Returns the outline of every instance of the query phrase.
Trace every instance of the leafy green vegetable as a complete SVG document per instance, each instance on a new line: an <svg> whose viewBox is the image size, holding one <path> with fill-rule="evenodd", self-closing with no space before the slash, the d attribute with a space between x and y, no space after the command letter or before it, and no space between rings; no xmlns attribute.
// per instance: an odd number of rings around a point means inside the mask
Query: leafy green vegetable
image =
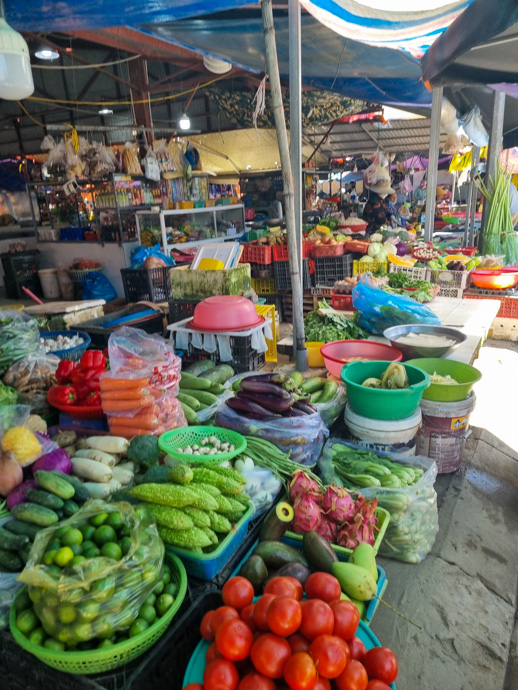
<svg viewBox="0 0 518 690"><path fill-rule="evenodd" d="M16 404L17 398L17 391L13 388L4 384L4 383L0 381L0 405L12 405Z"/></svg>
<svg viewBox="0 0 518 690"><path fill-rule="evenodd" d="M338 340L349 340L364 339L368 337L368 333L361 328L357 323L355 317L349 318L333 310L325 300L318 301L318 310L310 312L304 319L306 341L326 342L332 342ZM326 311L320 314L321 310Z"/></svg>

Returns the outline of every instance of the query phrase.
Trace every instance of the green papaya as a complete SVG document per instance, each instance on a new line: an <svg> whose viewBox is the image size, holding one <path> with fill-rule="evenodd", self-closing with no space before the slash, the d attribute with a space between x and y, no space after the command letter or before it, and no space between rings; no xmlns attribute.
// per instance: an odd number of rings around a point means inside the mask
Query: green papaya
<svg viewBox="0 0 518 690"><path fill-rule="evenodd" d="M377 588L375 580L369 571L353 563L335 562L332 566L332 573L338 580L343 591L348 597L362 601L370 601L377 593Z"/></svg>
<svg viewBox="0 0 518 690"><path fill-rule="evenodd" d="M373 546L366 543L360 543L354 550L349 559L349 563L362 567L370 573L377 583L378 578L378 572L376 564L375 553Z"/></svg>

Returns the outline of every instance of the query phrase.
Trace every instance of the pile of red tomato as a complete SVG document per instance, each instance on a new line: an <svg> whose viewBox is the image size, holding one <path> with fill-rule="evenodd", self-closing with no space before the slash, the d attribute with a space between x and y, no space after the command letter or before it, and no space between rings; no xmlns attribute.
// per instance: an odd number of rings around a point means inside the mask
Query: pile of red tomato
<svg viewBox="0 0 518 690"><path fill-rule="evenodd" d="M330 574L318 572L312 574L305 583L305 593L307 598L303 600L304 591L300 582L293 577L276 577L268 582L261 597L253 604L254 592L252 584L243 577L232 577L223 587L222 594L224 605L206 613L201 623L201 636L211 644L205 656L206 666L202 683L190 683L184 690L347 690L387 690L398 674L398 661L390 648L378 647L367 651L363 643L356 635L360 620L359 610L352 602L340 599L341 589L338 580Z"/></svg>

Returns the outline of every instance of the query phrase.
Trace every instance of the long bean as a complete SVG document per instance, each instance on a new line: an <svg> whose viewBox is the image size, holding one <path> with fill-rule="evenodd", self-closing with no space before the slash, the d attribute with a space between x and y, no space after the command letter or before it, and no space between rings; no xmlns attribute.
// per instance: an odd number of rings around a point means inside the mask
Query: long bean
<svg viewBox="0 0 518 690"><path fill-rule="evenodd" d="M302 465L290 459L289 455L285 454L273 444L266 440L260 439L256 437L246 436L247 445L246 454L253 460L255 464L269 469L285 484L290 481L296 471L303 469L306 474L322 486L320 478L312 472L310 468Z"/></svg>

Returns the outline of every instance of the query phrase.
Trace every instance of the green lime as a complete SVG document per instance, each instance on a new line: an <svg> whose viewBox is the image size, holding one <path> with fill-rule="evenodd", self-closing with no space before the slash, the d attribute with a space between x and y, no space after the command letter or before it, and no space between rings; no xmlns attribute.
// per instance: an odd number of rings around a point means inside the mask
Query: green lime
<svg viewBox="0 0 518 690"><path fill-rule="evenodd" d="M36 627L30 634L28 640L33 644L41 646L44 642L46 638L46 634L42 627Z"/></svg>
<svg viewBox="0 0 518 690"><path fill-rule="evenodd" d="M24 589L16 598L14 604L15 610L19 612L24 610L32 606L31 600L27 589Z"/></svg>
<svg viewBox="0 0 518 690"><path fill-rule="evenodd" d="M39 625L39 621L35 613L32 608L23 611L17 616L16 620L16 624L18 628L23 634L27 635L33 631Z"/></svg>
<svg viewBox="0 0 518 690"><path fill-rule="evenodd" d="M147 508L143 505L138 505L134 509L138 519L144 523L154 523L154 520Z"/></svg>
<svg viewBox="0 0 518 690"><path fill-rule="evenodd" d="M113 626L107 618L103 618L92 625L96 637L100 639L108 639L112 637L114 633Z"/></svg>
<svg viewBox="0 0 518 690"><path fill-rule="evenodd" d="M99 513L99 514L90 518L89 523L94 526L98 527L104 524L107 519L109 515L108 513L104 512L103 513Z"/></svg>
<svg viewBox="0 0 518 690"><path fill-rule="evenodd" d="M79 588L68 589L63 595L63 600L68 603L72 603L72 604L81 602L85 596L85 589L77 587ZM70 562L73 563L73 561Z"/></svg>
<svg viewBox="0 0 518 690"><path fill-rule="evenodd" d="M56 616L53 610L46 606L39 612L40 619L44 628L47 630L51 630L55 628L56 624Z"/></svg>
<svg viewBox="0 0 518 690"><path fill-rule="evenodd" d="M161 579L154 588L153 591L153 592L155 595L160 596L164 590L165 586L163 581Z"/></svg>
<svg viewBox="0 0 518 690"><path fill-rule="evenodd" d="M89 559L96 558L101 555L100 554L100 549L95 546L94 546L85 551L83 548L83 554L86 559Z"/></svg>
<svg viewBox="0 0 518 690"><path fill-rule="evenodd" d="M128 525L124 525L120 532L121 536L123 537L130 536L131 534L131 527Z"/></svg>
<svg viewBox="0 0 518 690"><path fill-rule="evenodd" d="M59 549L54 556L54 563L62 568L66 566L74 557L74 553L70 547L66 546Z"/></svg>
<svg viewBox="0 0 518 690"><path fill-rule="evenodd" d="M51 608L55 608L59 606L61 602L59 598L55 592L47 591L43 596L43 602L45 606Z"/></svg>
<svg viewBox="0 0 518 690"><path fill-rule="evenodd" d="M49 566L54 562L54 556L55 556L57 552L56 550L52 550L44 553L42 560L42 564Z"/></svg>
<svg viewBox="0 0 518 690"><path fill-rule="evenodd" d="M142 569L142 577L143 581L148 583L157 582L157 571L153 565L148 565Z"/></svg>
<svg viewBox="0 0 518 690"><path fill-rule="evenodd" d="M62 545L60 540L55 538L51 540L47 546L47 551L52 550L58 550Z"/></svg>
<svg viewBox="0 0 518 690"><path fill-rule="evenodd" d="M89 540L85 540L81 545L83 550L83 553L87 551L92 548L97 548L95 543L93 541ZM94 531L95 533L95 530L93 527Z"/></svg>
<svg viewBox="0 0 518 690"><path fill-rule="evenodd" d="M77 544L75 544L70 546L75 556L83 555L82 554L83 550L81 545Z"/></svg>
<svg viewBox="0 0 518 690"><path fill-rule="evenodd" d="M64 643L52 638L48 638L44 643L43 645L44 647L53 651L65 651L65 645Z"/></svg>
<svg viewBox="0 0 518 690"><path fill-rule="evenodd" d="M141 618L137 618L130 627L129 632L129 638L134 637L139 634L145 631L149 626L147 622Z"/></svg>
<svg viewBox="0 0 518 690"><path fill-rule="evenodd" d="M121 514L118 512L113 512L115 513L110 513L107 519L105 524L110 525L113 529L118 530L122 528L124 524Z"/></svg>
<svg viewBox="0 0 518 690"><path fill-rule="evenodd" d="M97 546L100 547L107 543L116 541L116 534L114 529L108 525L102 525L96 529L94 536L94 541Z"/></svg>
<svg viewBox="0 0 518 690"><path fill-rule="evenodd" d="M117 613L125 608L128 602L129 597L128 593L123 590L120 590L114 594L111 598L104 602L102 609L103 614L108 614Z"/></svg>
<svg viewBox="0 0 518 690"><path fill-rule="evenodd" d="M75 621L77 614L76 610L74 606L70 604L63 604L58 607L57 612L57 616L61 623L65 624L69 624Z"/></svg>
<svg viewBox="0 0 518 690"><path fill-rule="evenodd" d="M86 558L82 555L77 555L71 560L69 565L74 566L80 565L82 563L86 561Z"/></svg>
<svg viewBox="0 0 518 690"><path fill-rule="evenodd" d="M74 528L69 528L62 538L63 545L70 546L77 545L81 545L84 539L82 532L78 529Z"/></svg>
<svg viewBox="0 0 518 690"><path fill-rule="evenodd" d="M96 601L104 601L112 597L115 591L115 579L112 577L106 577L99 580L95 581L90 590L91 594Z"/></svg>
<svg viewBox="0 0 518 690"><path fill-rule="evenodd" d="M94 620L98 617L100 610L100 603L91 600L87 600L79 604L78 608L78 612L81 620L86 622L90 622Z"/></svg>
<svg viewBox="0 0 518 690"><path fill-rule="evenodd" d="M128 605L125 609L121 610L118 614L117 622L117 626L121 629L129 627L138 616L138 612L134 610L134 608Z"/></svg>
<svg viewBox="0 0 518 690"><path fill-rule="evenodd" d="M123 576L122 583L122 587L130 589L136 587L141 584L142 580L142 576L140 572L136 569L132 569Z"/></svg>
<svg viewBox="0 0 518 690"><path fill-rule="evenodd" d="M139 618L144 619L150 626L156 618L157 614L156 610L155 610L154 606L150 605L144 605L141 609L139 613Z"/></svg>
<svg viewBox="0 0 518 690"><path fill-rule="evenodd" d="M132 540L128 537L125 537L121 540L120 545L121 549L124 556L128 554L131 549L133 544Z"/></svg>
<svg viewBox="0 0 518 690"><path fill-rule="evenodd" d="M171 573L168 571L164 571L163 575L162 576L162 580L164 584L164 585L168 585L170 583L171 579Z"/></svg>
<svg viewBox="0 0 518 690"><path fill-rule="evenodd" d="M122 552L121 548L117 543L113 542L109 542L104 544L101 548L101 556L112 559L118 562L122 557Z"/></svg>
<svg viewBox="0 0 518 690"><path fill-rule="evenodd" d="M174 598L168 594L162 594L158 599L155 606L157 612L159 616L163 616L167 612L174 602Z"/></svg>
<svg viewBox="0 0 518 690"><path fill-rule="evenodd" d="M43 591L42 588L35 586L29 586L29 592L28 590L30 600L34 603L39 603L41 600Z"/></svg>
<svg viewBox="0 0 518 690"><path fill-rule="evenodd" d="M156 595L152 593L146 599L144 603L146 605L154 606L154 605L156 601Z"/></svg>
<svg viewBox="0 0 518 690"><path fill-rule="evenodd" d="M75 631L69 627L63 627L58 630L55 636L59 642L67 644L76 644L77 640L76 639Z"/></svg>
<svg viewBox="0 0 518 690"><path fill-rule="evenodd" d="M82 525L78 528L81 533L82 533L84 541L85 540L91 540L93 537L94 532L95 534L95 528L93 525L86 524Z"/></svg>
<svg viewBox="0 0 518 690"><path fill-rule="evenodd" d="M62 540L65 534L70 530L70 526L63 526L59 528L58 528L55 533L55 538Z"/></svg>
<svg viewBox="0 0 518 690"><path fill-rule="evenodd" d="M86 642L90 640L94 637L93 629L91 624L86 622L81 624L77 624L74 626L75 636L80 642Z"/></svg>
<svg viewBox="0 0 518 690"><path fill-rule="evenodd" d="M167 594L176 597L179 589L178 585L176 583L170 582L172 583L167 584L164 589L164 594Z"/></svg>
<svg viewBox="0 0 518 690"><path fill-rule="evenodd" d="M49 566L49 571L59 576L62 574L62 567L59 566L55 563L54 563Z"/></svg>
<svg viewBox="0 0 518 690"><path fill-rule="evenodd" d="M102 649L106 648L113 647L114 644L111 639L104 639L98 644L97 649Z"/></svg>
<svg viewBox="0 0 518 690"><path fill-rule="evenodd" d="M144 563L148 558L148 550L144 548L140 545L135 551L133 555L133 558L137 564Z"/></svg>

